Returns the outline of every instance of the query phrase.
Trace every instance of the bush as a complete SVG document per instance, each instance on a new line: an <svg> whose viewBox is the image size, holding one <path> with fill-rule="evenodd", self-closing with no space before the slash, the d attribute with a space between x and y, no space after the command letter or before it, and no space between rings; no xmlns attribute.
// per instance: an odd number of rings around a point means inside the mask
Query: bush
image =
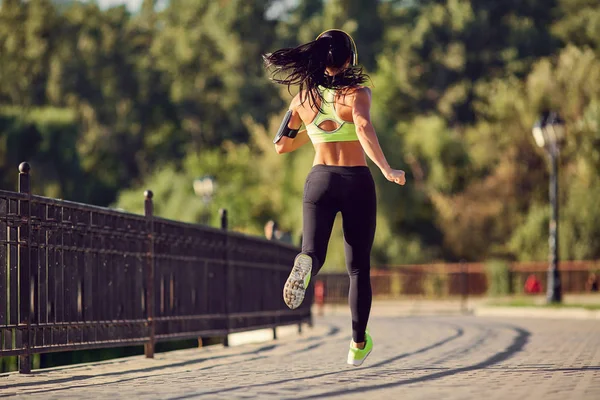
<svg viewBox="0 0 600 400"><path fill-rule="evenodd" d="M446 297L449 293L449 277L447 273L441 268L440 268L427 272L424 281L423 286L426 297Z"/></svg>
<svg viewBox="0 0 600 400"><path fill-rule="evenodd" d="M402 290L404 283L402 274L398 272L394 272L390 277L390 293L391 297L397 297L403 295Z"/></svg>
<svg viewBox="0 0 600 400"><path fill-rule="evenodd" d="M511 294L519 295L523 295L525 292L524 287L526 279L524 278L523 274L517 273L511 274L512 276L512 287Z"/></svg>
<svg viewBox="0 0 600 400"><path fill-rule="evenodd" d="M485 269L488 285L487 294L491 296L501 296L510 294L512 290L511 274L509 265L507 262L500 260L491 260L485 264Z"/></svg>

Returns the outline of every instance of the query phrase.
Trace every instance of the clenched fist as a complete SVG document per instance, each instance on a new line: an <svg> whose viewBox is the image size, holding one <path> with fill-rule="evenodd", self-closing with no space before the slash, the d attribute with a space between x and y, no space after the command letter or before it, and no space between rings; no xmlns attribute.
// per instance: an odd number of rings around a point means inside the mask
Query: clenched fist
<svg viewBox="0 0 600 400"><path fill-rule="evenodd" d="M404 185L406 182L405 172L401 170L397 170L391 169L390 171L385 174L386 179L390 181L400 185Z"/></svg>

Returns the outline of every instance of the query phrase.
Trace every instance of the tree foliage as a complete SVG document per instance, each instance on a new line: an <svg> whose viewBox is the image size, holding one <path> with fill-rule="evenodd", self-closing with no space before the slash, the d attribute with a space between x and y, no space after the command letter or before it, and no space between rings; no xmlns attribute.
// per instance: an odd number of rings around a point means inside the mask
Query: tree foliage
<svg viewBox="0 0 600 400"><path fill-rule="evenodd" d="M374 95L372 117L390 164L409 172L408 184L401 188L388 182L373 168L378 194L378 227L373 256L374 263L397 264L437 260L542 259L547 256L548 172L544 153L531 140L531 127L542 109L557 109L567 122L568 139L561 154L560 193L561 215L560 233L561 257L575 259L600 257L600 211L595 205L600 192L600 10L594 0L410 0L305 0L293 5L282 0L240 1L172 0L159 10L154 0L147 0L132 14L124 5L103 9L93 2L37 0L3 0L0 4L0 178L4 189L15 189L16 166L23 160L32 162L35 193L143 212L143 189L153 189L158 216L217 225L219 208L228 208L232 229L262 235L265 222L273 218L298 243L301 233L303 184L314 154L310 146L282 157L273 151L271 138L291 97L287 89L271 84L263 70L261 53L311 40L327 28L341 28L355 36L361 62L369 74ZM343 268L343 240L338 219L331 241L326 268ZM194 178L211 174L218 185L211 202L205 204L193 191Z"/></svg>

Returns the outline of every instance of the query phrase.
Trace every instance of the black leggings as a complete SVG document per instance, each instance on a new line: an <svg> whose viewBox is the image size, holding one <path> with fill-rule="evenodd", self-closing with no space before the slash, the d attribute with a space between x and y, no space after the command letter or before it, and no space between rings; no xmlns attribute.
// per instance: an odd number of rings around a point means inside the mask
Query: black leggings
<svg viewBox="0 0 600 400"><path fill-rule="evenodd" d="M374 181L367 166L348 167L317 165L311 169L305 184L303 202L303 234L302 253L310 255L313 261L312 276L316 275L324 264L329 240L337 212L342 212L346 263L350 279L349 302L352 315L352 336L354 341L359 343L364 341L364 335L369 317L372 299L370 279L370 255L376 227L376 198Z"/></svg>

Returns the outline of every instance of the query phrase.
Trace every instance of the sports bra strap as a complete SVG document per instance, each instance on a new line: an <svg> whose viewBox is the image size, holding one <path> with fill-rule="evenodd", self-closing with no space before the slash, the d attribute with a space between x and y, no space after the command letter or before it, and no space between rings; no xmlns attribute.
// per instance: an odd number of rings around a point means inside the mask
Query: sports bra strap
<svg viewBox="0 0 600 400"><path fill-rule="evenodd" d="M316 115L314 119L313 124L317 126L326 121L331 121L336 122L339 127L349 122L343 120L337 113L335 107L335 90L319 87L323 100L321 103L321 111Z"/></svg>
<svg viewBox="0 0 600 400"><path fill-rule="evenodd" d="M321 109L314 118L312 122L306 126L307 132L313 143L330 142L353 141L358 140L353 123L343 120L337 113L335 109L335 98L336 90L319 87L319 90L322 97ZM331 131L325 131L318 126L325 121L331 121L337 123L337 128Z"/></svg>

